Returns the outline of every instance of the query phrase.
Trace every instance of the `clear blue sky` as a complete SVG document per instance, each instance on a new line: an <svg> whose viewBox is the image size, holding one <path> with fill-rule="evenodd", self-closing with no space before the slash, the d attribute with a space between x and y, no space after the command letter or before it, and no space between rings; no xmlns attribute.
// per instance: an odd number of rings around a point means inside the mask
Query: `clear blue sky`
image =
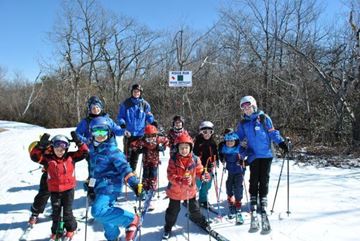
<svg viewBox="0 0 360 241"><path fill-rule="evenodd" d="M52 31L57 12L59 11L61 0L0 0L0 65L8 70L7 75L10 78L14 76L14 72L21 72L27 79L34 80L39 70L39 60L51 58L51 53L53 49L52 45L47 39L47 33ZM190 26L195 29L205 29L211 26L217 19L217 9L224 3L230 0L98 0L107 9L132 17L154 29L169 29L185 24ZM337 9L340 5L340 0L325 0L329 5L328 9Z"/></svg>

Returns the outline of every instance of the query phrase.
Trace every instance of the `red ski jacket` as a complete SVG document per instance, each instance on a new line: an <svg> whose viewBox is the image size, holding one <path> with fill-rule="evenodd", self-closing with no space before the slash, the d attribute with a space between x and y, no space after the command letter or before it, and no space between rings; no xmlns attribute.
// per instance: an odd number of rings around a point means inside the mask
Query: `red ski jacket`
<svg viewBox="0 0 360 241"><path fill-rule="evenodd" d="M63 192L72 189L76 186L75 167L75 163L87 157L89 150L86 144L81 144L76 152L69 152L65 153L63 157L59 158L52 152L45 152L37 146L32 150L30 154L32 160L41 164L47 169L48 177L47 181L48 187L49 192Z"/></svg>
<svg viewBox="0 0 360 241"><path fill-rule="evenodd" d="M200 178L203 172L203 167L199 158L191 153L187 156L184 157L179 154L174 155L170 158L167 170L167 175L169 182L166 191L168 197L175 200L185 200L194 198L196 196L197 190L196 184L195 180L196 176ZM186 174L190 175L192 179L190 186L182 183L182 179Z"/></svg>

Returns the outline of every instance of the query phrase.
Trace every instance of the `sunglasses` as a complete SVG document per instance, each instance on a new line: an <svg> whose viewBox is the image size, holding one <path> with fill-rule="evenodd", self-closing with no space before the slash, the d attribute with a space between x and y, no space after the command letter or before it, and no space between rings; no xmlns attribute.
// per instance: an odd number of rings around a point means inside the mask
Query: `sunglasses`
<svg viewBox="0 0 360 241"><path fill-rule="evenodd" d="M157 136L157 134L146 134L145 137L148 138L152 138Z"/></svg>
<svg viewBox="0 0 360 241"><path fill-rule="evenodd" d="M98 129L96 130L92 130L92 135L96 137L101 136L107 136L108 134L108 130Z"/></svg>
<svg viewBox="0 0 360 241"><path fill-rule="evenodd" d="M247 109L250 107L251 107L251 103L250 102L246 102L242 104L241 103L241 108L242 110Z"/></svg>
<svg viewBox="0 0 360 241"><path fill-rule="evenodd" d="M213 130L205 129L206 130L201 130L200 133L205 135L206 134L210 134L211 135L215 132Z"/></svg>
<svg viewBox="0 0 360 241"><path fill-rule="evenodd" d="M57 141L53 143L53 147L55 148L59 148L66 149L69 147L69 143L62 141Z"/></svg>

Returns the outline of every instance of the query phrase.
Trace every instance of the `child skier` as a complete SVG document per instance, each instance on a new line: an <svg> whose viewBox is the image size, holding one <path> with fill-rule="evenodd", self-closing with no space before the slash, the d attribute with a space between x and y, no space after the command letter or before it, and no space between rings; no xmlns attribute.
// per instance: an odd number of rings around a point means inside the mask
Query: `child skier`
<svg viewBox="0 0 360 241"><path fill-rule="evenodd" d="M47 203L49 198L50 198L50 192L48 191L47 180L47 171L45 167L43 167L42 170L42 175L40 180L39 189L37 194L34 198L33 204L32 205L30 209L31 211L31 215L28 222L29 226L33 226L37 223L39 214L44 212ZM49 134L46 133L41 136L40 141L35 141L30 144L28 149L30 154L36 145L37 146L45 151L43 152L48 154L52 152L52 148L50 147Z"/></svg>
<svg viewBox="0 0 360 241"><path fill-rule="evenodd" d="M158 135L158 131L156 127L152 125L148 124L145 128L145 134L143 138L133 141L130 145L130 149L136 151L141 150L143 154L143 171L142 178L143 190L147 192L152 189L154 194L155 194L157 186L158 171L158 167L160 163L159 156L159 151L164 151L169 140L165 137ZM150 204L149 210L153 210L153 206Z"/></svg>
<svg viewBox="0 0 360 241"><path fill-rule="evenodd" d="M57 135L52 138L51 141L52 152L46 153L42 146L40 145L35 146L31 152L31 159L45 166L48 173L47 183L48 185L48 189L51 193L52 217L52 224L50 241L58 240L58 236L63 235L63 230L58 229L61 216L63 214L64 227L66 230L65 240L67 241L72 240L77 227L77 223L72 212L72 205L74 198L74 193L76 184L75 171L75 162L82 160L88 155L88 147L78 139L74 131L70 133L79 149L75 152L67 152L70 144L68 138L63 135Z"/></svg>
<svg viewBox="0 0 360 241"><path fill-rule="evenodd" d="M90 130L93 137L92 145L90 145L90 159L91 165L89 186L94 187L96 197L91 210L92 216L98 221L103 224L106 239L110 241L117 241L120 234L119 226L126 227L126 234L125 241L133 240L137 230L140 220L138 215L114 206L114 204L122 191L123 182L128 183L137 196L140 196L138 188L139 181L133 173L131 168L124 155L118 148L115 139L114 134L111 130L111 124L107 118L103 117L97 117L90 122Z"/></svg>
<svg viewBox="0 0 360 241"><path fill-rule="evenodd" d="M110 117L104 110L104 105L100 98L96 96L92 96L88 99L87 103L88 115L79 122L77 126L75 131L78 136L80 140L90 146L92 142L92 137L89 126L90 123L94 118L101 117L107 118L110 126L111 126L111 130L115 135L120 136L124 135L125 129L123 129L114 122ZM90 200L93 201L95 197L93 189L88 187L89 179L88 177L84 185L85 189ZM90 173L90 162L89 155L87 159L88 165L88 173Z"/></svg>
<svg viewBox="0 0 360 241"><path fill-rule="evenodd" d="M247 140L247 161L250 167L250 187L249 187L251 211L252 211L250 232L256 232L259 228L258 220L255 211L261 214L262 224L262 233L265 234L270 232L271 230L266 211L267 205L267 198L270 174L270 169L273 156L271 148L271 142L276 142L285 153L288 149L279 131L274 128L271 118L262 111L258 109L256 101L253 96L243 96L240 101L240 107L243 112L243 120L238 124L236 132L238 134L240 142ZM259 201L260 206L257 205Z"/></svg>
<svg viewBox="0 0 360 241"><path fill-rule="evenodd" d="M196 195L197 189L195 183L195 178L198 177L205 181L209 181L210 177L209 173L205 172L199 158L192 154L193 142L190 136L184 133L176 137L175 143L177 150L177 152L171 156L169 162L167 170L167 175L169 182L166 191L167 195L169 198L169 205L166 211L163 239L168 239L170 236L172 228L175 225L180 208L180 202L187 199L189 207L189 218L194 222L204 229L208 229L209 226L205 218L201 213L197 202L196 201Z"/></svg>
<svg viewBox="0 0 360 241"><path fill-rule="evenodd" d="M168 136L170 149L170 155L177 152L175 144L175 140L180 134L184 133L189 135L188 131L186 129L185 131L184 125L185 121L183 117L179 115L175 115L173 118L172 127L168 132Z"/></svg>
<svg viewBox="0 0 360 241"><path fill-rule="evenodd" d="M228 171L228 175L226 183L226 191L228 198L227 198L229 206L229 217L232 218L236 217L236 224L243 224L244 221L241 214L241 202L243 195L243 183L245 171L245 167L243 159L244 154L240 155L240 150L242 150L240 147L239 139L236 133L230 132L225 135L224 138L225 144L219 151L224 158L222 162L224 166L226 162L226 168Z"/></svg>
<svg viewBox="0 0 360 241"><path fill-rule="evenodd" d="M208 121L204 121L199 125L200 134L197 135L195 139L194 150L193 149L194 154L200 157L202 165L203 165L205 172L209 173L210 178L209 182L203 182L203 180L199 179L196 180L196 184L199 190L199 202L201 207L207 208L211 207L208 201L208 191L211 187L211 183L213 176L213 172L218 160L218 151L216 142L213 140L214 126L212 122Z"/></svg>

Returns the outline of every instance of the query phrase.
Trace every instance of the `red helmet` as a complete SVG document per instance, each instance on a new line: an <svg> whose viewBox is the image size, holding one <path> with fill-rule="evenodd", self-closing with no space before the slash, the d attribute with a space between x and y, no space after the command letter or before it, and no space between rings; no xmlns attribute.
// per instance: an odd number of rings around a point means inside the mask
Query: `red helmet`
<svg viewBox="0 0 360 241"><path fill-rule="evenodd" d="M146 124L145 130L145 134L148 135L157 134L158 132L157 128L153 125L148 124L147 126Z"/></svg>
<svg viewBox="0 0 360 241"><path fill-rule="evenodd" d="M175 140L174 144L177 145L181 143L187 143L191 145L192 147L193 145L193 141L191 137L186 133L183 133L179 135Z"/></svg>

